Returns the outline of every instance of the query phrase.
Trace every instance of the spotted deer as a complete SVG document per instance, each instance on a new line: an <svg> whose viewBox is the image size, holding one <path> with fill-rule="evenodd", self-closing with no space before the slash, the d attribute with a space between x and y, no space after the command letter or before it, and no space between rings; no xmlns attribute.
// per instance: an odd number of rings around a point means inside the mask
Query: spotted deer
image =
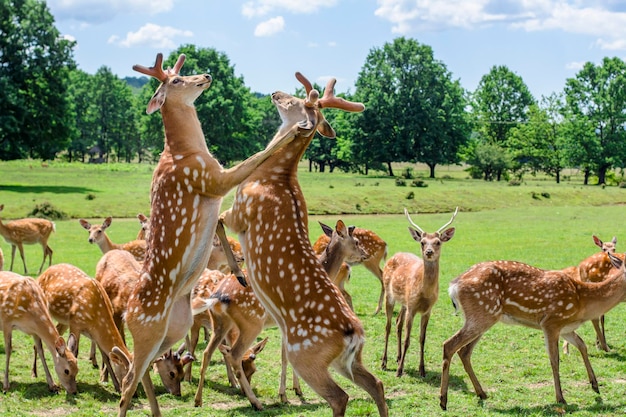
<svg viewBox="0 0 626 417"><path fill-rule="evenodd" d="M374 315L378 314L382 308L383 303L384 291L383 278L382 280L383 271L381 267L381 262L384 263L386 259L388 251L388 245L381 237L371 230L355 227L353 234L369 257L360 261L350 261L341 267L335 282L342 290L342 293L349 296L344 287L350 276L350 266L362 265L371 272L379 280L381 287L378 303ZM313 248L316 254L321 254L330 240L327 234L323 233L314 243Z"/></svg>
<svg viewBox="0 0 626 417"><path fill-rule="evenodd" d="M139 230L137 235L136 240L146 240L146 242L149 238L149 218L142 213L138 213L140 214L137 214L137 218L140 224L140 230Z"/></svg>
<svg viewBox="0 0 626 417"><path fill-rule="evenodd" d="M97 244L103 253L104 254L111 250L116 249L124 250L130 252L138 262L143 262L146 255L146 241L139 239L134 240L121 244L113 243L107 234L106 231L112 222L112 217L107 217L101 225L94 225L83 219L78 219L81 226L89 232L88 240L90 244Z"/></svg>
<svg viewBox="0 0 626 417"><path fill-rule="evenodd" d="M75 347L76 341L74 334L70 334L67 344L54 325L47 307L46 297L34 279L3 270L0 274L0 326L4 335L5 367L3 386L3 391L7 392L10 388L9 377L9 364L12 351L12 332L14 328L32 336L35 341L35 348L41 358L49 389L56 392L59 388L54 381L47 366L42 345L43 340L52 357L55 371L61 384L69 394L77 394L76 376L78 371L76 359L72 351ZM36 367L35 369L33 375L36 376Z"/></svg>
<svg viewBox="0 0 626 417"><path fill-rule="evenodd" d="M346 227L343 221L339 220L336 225L335 229L320 222L321 227L325 236L329 239L324 245L319 245L313 248L322 263L324 268L331 279L339 289L346 300L351 309L353 309L352 298L344 287L350 276L350 264L357 264L362 262L370 256L364 249L359 240L354 234L356 229L354 226ZM332 239L333 233L337 235L335 239ZM337 259L342 259L342 262L337 262ZM331 243L336 247L330 248Z"/></svg>
<svg viewBox="0 0 626 417"><path fill-rule="evenodd" d="M508 324L517 324L536 329L543 332L552 371L557 403L566 404L562 391L559 372L559 337L563 337L580 351L592 389L599 394L597 380L588 357L587 348L584 342L575 331L583 323L607 312L626 298L626 278L622 260L609 253L614 266L619 270L610 273L604 281L597 283L583 282L573 279L563 270L543 270L520 262L506 261L483 262L473 266L450 283L449 294L455 307L461 309L465 319L463 327L444 343L440 397L440 405L443 410L447 408L450 361L457 352L479 398L486 399L487 395L478 381L471 363L471 355L482 335L499 321Z"/></svg>
<svg viewBox="0 0 626 417"><path fill-rule="evenodd" d="M55 224L49 220L38 218L24 218L3 223L0 218L0 234L11 247L11 259L10 270L13 270L16 248L18 249L24 266L24 274L28 276L28 271L25 260L23 244L34 244L38 243L42 246L43 252L43 259L38 272L40 275L47 257L49 261L49 267L51 263L53 251L47 243L52 232L55 231ZM0 212L4 211L4 204L0 204Z"/></svg>
<svg viewBox="0 0 626 417"><path fill-rule="evenodd" d="M385 287L385 310L386 316L385 339L385 345L381 363L382 369L387 369L387 354L389 337L394 306L397 301L402 305L397 319L396 328L398 350L397 359L398 366L396 376L401 377L404 371L404 365L410 342L412 326L416 314L420 312L420 359L418 371L421 377L425 377L424 352L427 328L432 309L438 299L439 291L439 274L442 245L453 238L455 231L453 227L446 229L454 220L458 212L458 206L450 221L433 233L426 232L413 222L406 208L405 215L408 221L413 227L408 228L413 239L420 244L422 259L413 253L403 252L397 253L387 261L383 270L383 280ZM404 328L405 334L404 346L402 346L402 334Z"/></svg>
<svg viewBox="0 0 626 417"><path fill-rule="evenodd" d="M68 329L76 338L74 356L78 357L78 348L81 334L94 341L103 355L105 365L112 368L115 378L112 378L115 389L119 391L119 382L128 373L128 368L117 362L109 363L109 358L114 347L118 347L130 355L113 319L113 312L110 300L100 283L88 276L85 272L73 265L64 263L51 266L36 279L46 297L50 314L57 323L57 329L61 335Z"/></svg>
<svg viewBox="0 0 626 417"><path fill-rule="evenodd" d="M226 169L210 154L193 102L211 85L211 76L207 74L184 76L179 74L186 57L181 54L172 69L162 69L163 55L158 53L154 67L135 65L133 69L158 80L160 84L147 106L147 114L160 110L165 133L164 149L153 175L151 189L150 234L147 253L140 279L129 300L126 322L134 340L133 361L120 351L115 359L130 364L130 371L124 380L118 414L125 417L140 379L148 398L153 416L161 415L148 370L151 362L172 347L175 342L184 338L192 323L190 295L200 275L207 265L213 236L218 230L219 211L223 197L249 175L274 152L293 139L298 130L289 131L278 137L265 149L233 167ZM226 242L223 226L219 236Z"/></svg>
<svg viewBox="0 0 626 417"><path fill-rule="evenodd" d="M382 382L367 370L361 360L365 336L363 326L322 267L314 253L309 239L306 203L297 179L297 165L317 131L328 137L335 137L335 132L321 114L321 108L336 108L352 112L364 110L363 105L335 97L333 91L335 80L330 80L322 98L304 76L297 72L296 77L305 87L306 99L301 99L282 92L274 92L271 98L283 122L277 135L296 130L298 134L294 140L273 155L239 186L232 207L222 215L223 222L239 236L253 290L261 303L277 324L281 332L288 359L297 373L311 388L328 402L335 417L344 415L349 397L334 380L328 370L330 366L365 390L375 400L380 415L386 417L388 413Z"/></svg>

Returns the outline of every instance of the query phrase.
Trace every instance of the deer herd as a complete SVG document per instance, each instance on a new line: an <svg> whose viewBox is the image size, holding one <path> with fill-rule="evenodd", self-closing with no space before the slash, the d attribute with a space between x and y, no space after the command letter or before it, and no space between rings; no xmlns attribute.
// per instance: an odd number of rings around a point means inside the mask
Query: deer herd
<svg viewBox="0 0 626 417"><path fill-rule="evenodd" d="M337 382L330 369L361 387L374 402L380 417L390 414L383 383L363 362L366 332L346 287L353 266L362 264L377 277L381 288L374 315L384 309L386 320L381 369L388 370L388 344L395 303L401 304L396 317L397 357L396 377L403 376L414 317L420 313L418 376L426 377L424 358L427 325L438 296L442 246L454 237L458 207L446 224L433 233L424 232L404 209L410 236L420 245L418 250L396 253L387 260L388 245L377 233L337 221L334 228L321 223L323 234L311 245L306 202L298 181L297 165L316 133L332 138L336 134L321 112L327 108L360 113L365 106L333 95L335 80L331 79L321 95L304 75L295 73L305 92L304 99L278 91L270 97L283 123L265 149L227 170L209 152L193 102L213 83L210 74L180 76L185 57L181 54L173 68L164 69L160 53L153 67L133 66L135 70L161 82L147 106L148 114L160 110L165 136L164 149L152 178L150 216L138 215L140 230L135 241L114 244L105 232L112 224L111 216L98 225L81 219L78 223L89 232L88 242L97 244L102 252L94 278L68 263L52 264L52 250L47 243L56 226L48 220L26 218L0 223L0 234L11 246L11 272L17 248L28 276L23 245L39 243L44 251L38 279L3 270L4 259L0 250L0 322L4 336L5 370L2 390L10 390L9 365L14 327L34 337L33 376L40 359L49 389L59 391L48 369L43 344L48 348L60 384L69 394L77 393L79 337L91 339L90 362L97 367L96 347L101 355L101 381L109 379L121 397L117 416L125 416L136 399L135 392L141 382L153 416L161 415L150 372L154 367L167 391L180 396L182 380L192 382L191 370L202 329L210 337L202 355L194 406L202 406L207 368L216 349L221 351L230 385L240 388L257 411L264 407L251 388L251 378L256 370L255 359L269 341L260 337L266 327L277 327L281 333L282 370L278 396L285 403L287 365L292 365L294 391L301 396L300 379L327 402L334 416L345 416L349 396ZM463 312L464 326L444 342L439 405L446 410L452 357L457 353L479 399L487 398L472 367L471 356L482 335L498 321L542 330L551 367L557 403L565 404L559 373L559 337L580 351L592 389L598 393L598 384L584 342L575 331L584 321L593 321L598 347L608 352L603 315L626 298L624 256L615 252L616 238L606 243L594 236L594 242L602 250L574 266L560 270L544 270L515 261L479 262L451 281L448 290L454 308ZM223 196L236 188L232 207L220 213ZM126 329L132 337L132 350L127 347ZM237 238L226 236L226 228Z"/></svg>

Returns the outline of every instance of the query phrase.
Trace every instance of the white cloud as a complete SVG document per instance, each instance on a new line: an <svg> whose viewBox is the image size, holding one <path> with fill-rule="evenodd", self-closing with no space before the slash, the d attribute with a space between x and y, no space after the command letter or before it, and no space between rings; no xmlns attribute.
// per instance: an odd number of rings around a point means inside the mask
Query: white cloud
<svg viewBox="0 0 626 417"><path fill-rule="evenodd" d="M614 0L450 0L446 1L436 0L377 0L378 6L375 15L392 23L392 33L405 34L419 30L441 30L449 28L473 29L498 23L517 29L528 31L543 31L554 30L585 35L594 36L601 39L597 44L604 49L626 49L626 44L622 40L626 38L626 12L620 10L619 4Z"/></svg>
<svg viewBox="0 0 626 417"><path fill-rule="evenodd" d="M278 16L267 20L258 24L255 29L254 35L258 37L264 37L271 36L283 31L285 26L285 22L282 16Z"/></svg>
<svg viewBox="0 0 626 417"><path fill-rule="evenodd" d="M338 0L253 0L245 3L242 7L242 13L244 16L249 18L265 16L275 11L285 11L297 14L306 14L315 12L321 8L335 6L338 2Z"/></svg>
<svg viewBox="0 0 626 417"><path fill-rule="evenodd" d="M566 64L566 68L571 70L578 71L582 69L585 63L586 62L580 61L576 61L574 62L570 62Z"/></svg>
<svg viewBox="0 0 626 417"><path fill-rule="evenodd" d="M175 0L48 0L47 5L57 20L73 19L81 22L94 23L102 23L114 19L117 15L138 14L152 15L165 12L172 10Z"/></svg>
<svg viewBox="0 0 626 417"><path fill-rule="evenodd" d="M117 44L124 47L129 47L141 45L156 48L164 48L171 49L176 47L180 42L174 41L174 38L183 37L193 37L192 31L178 29L167 26L161 26L150 23L148 23L135 32L128 32L125 38L121 39L117 36L113 36L109 38L109 43Z"/></svg>

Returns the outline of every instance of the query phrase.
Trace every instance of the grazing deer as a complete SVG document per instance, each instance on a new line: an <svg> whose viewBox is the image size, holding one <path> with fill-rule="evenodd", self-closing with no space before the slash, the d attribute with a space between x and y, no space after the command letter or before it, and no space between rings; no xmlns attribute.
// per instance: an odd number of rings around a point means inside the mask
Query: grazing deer
<svg viewBox="0 0 626 417"><path fill-rule="evenodd" d="M42 346L42 340L51 354L56 372L61 384L69 394L77 394L76 376L78 371L76 359L72 351L75 347L76 339L71 333L66 344L64 340L59 334L48 311L46 298L35 280L8 271L0 272L0 326L4 334L5 368L3 387L4 392L9 391L9 365L12 348L12 329L16 328L34 337L36 350L42 359L42 363L49 389L56 392L59 388L54 382L49 371ZM36 367L34 374L36 377Z"/></svg>
<svg viewBox="0 0 626 417"><path fill-rule="evenodd" d="M137 214L137 216L138 221L139 219L140 226L140 230L139 230L137 235L136 240L143 240L147 241L149 238L149 225L150 225L148 217L141 213Z"/></svg>
<svg viewBox="0 0 626 417"><path fill-rule="evenodd" d="M369 257L361 261L355 261L349 262L341 268L335 281L342 291L343 295L349 294L344 291L344 287L350 276L350 266L361 264L376 276L380 282L381 288L377 307L374 313L376 316L382 308L384 292L383 278L382 280L383 271L381 267L381 262L384 262L387 256L388 248L387 243L374 232L364 228L355 227L353 234ZM319 255L325 248L329 241L329 238L324 232L316 241L313 246L315 253Z"/></svg>
<svg viewBox="0 0 626 417"><path fill-rule="evenodd" d="M446 410L450 362L457 351L479 398L487 398L472 368L471 355L482 335L498 321L508 324L517 324L543 331L553 376L557 403L566 404L561 387L559 371L559 352L558 341L560 336L576 347L580 352L593 390L599 394L598 384L589 360L586 345L575 331L583 322L599 317L623 301L626 295L626 278L621 259L609 253L613 265L620 270L611 273L604 281L597 283L583 282L571 279L570 275L561 270L553 271L539 269L519 262L507 261L484 262L475 265L450 283L449 294L455 307L460 308L465 316L464 326L444 343L440 399L440 407Z"/></svg>
<svg viewBox="0 0 626 417"><path fill-rule="evenodd" d="M411 220L409 213L405 208L405 214L409 222L414 228L408 228L411 235L416 242L420 243L422 259L412 253L402 252L397 253L386 262L383 272L383 278L385 289L385 311L386 315L385 346L381 364L383 370L387 370L387 357L388 343L394 306L397 301L402 306L397 319L397 335L398 351L397 360L398 366L396 376L401 377L404 371L404 364L409 346L413 321L416 314L421 313L420 326L420 352L419 375L425 378L424 350L427 327L432 309L438 299L439 291L439 267L442 245L452 239L455 233L455 228L445 228L452 223L458 212L458 206L449 222L433 233L427 233ZM406 322L404 346L402 348L402 332Z"/></svg>
<svg viewBox="0 0 626 417"><path fill-rule="evenodd" d="M74 356L78 357L78 348L81 335L85 335L96 343L103 355L106 366L110 367L109 358L114 347L118 347L130 355L114 322L111 303L101 284L97 281L91 278L84 272L71 264L61 263L50 267L43 272L37 280L47 300L50 314L58 323L57 328L60 334L64 333L67 327L76 338L75 348L73 352ZM128 371L128 367L114 361L113 366L114 378L112 377L115 388L119 392L119 383Z"/></svg>
<svg viewBox="0 0 626 417"><path fill-rule="evenodd" d="M11 259L10 270L13 270L16 247L18 249L24 266L24 274L28 276L28 272L25 260L23 244L34 244L39 243L43 249L43 259L38 273L40 274L45 263L46 257L48 257L50 267L53 251L48 245L48 240L52 232L55 231L55 224L49 220L38 218L24 218L3 223L0 218L0 234L4 237L5 241L11 245ZM4 204L0 204L0 213L4 208Z"/></svg>
<svg viewBox="0 0 626 417"><path fill-rule="evenodd" d="M148 104L147 114L160 110L165 131L165 146L152 178L149 247L140 280L129 300L126 322L134 340L134 357L131 363L122 351L116 359L130 364L131 370L123 382L123 390L119 408L119 416L125 416L140 379L150 403L152 416L161 416L148 370L150 363L161 354L169 350L175 342L184 338L192 323L190 295L200 275L207 265L213 236L216 232L222 198L249 175L274 152L293 139L296 132L291 131L273 141L267 148L232 168L225 169L209 152L193 102L210 86L212 80L209 74L186 76L179 75L186 56L180 55L173 69L162 70L163 55L159 53L152 68L135 65L134 70L157 79L161 83ZM226 243L226 237L222 226L219 237Z"/></svg>
<svg viewBox="0 0 626 417"><path fill-rule="evenodd" d="M130 252L138 262L143 262L146 255L146 241L139 239L122 244L113 243L106 233L106 229L112 224L112 217L107 217L101 225L93 225L83 219L78 219L81 226L89 232L88 240L90 244L97 244L103 253L104 254L111 250L116 249L124 250Z"/></svg>
<svg viewBox="0 0 626 417"><path fill-rule="evenodd" d="M296 138L270 158L239 186L231 209L222 215L223 223L239 236L253 290L261 303L280 328L288 359L299 376L329 403L335 417L344 415L349 396L334 381L327 368L331 365L341 374L363 388L376 402L380 416L386 417L388 413L382 382L366 369L361 360L364 341L364 330L361 323L319 263L309 240L306 202L297 179L297 164L317 131L328 137L334 137L335 133L320 111L324 107L336 108L348 111L363 111L363 105L335 97L333 91L335 80L330 80L322 98L304 76L297 72L296 77L306 88L306 100L281 92L272 93L272 101L277 108L282 121L278 136L288 132L297 132Z"/></svg>
<svg viewBox="0 0 626 417"><path fill-rule="evenodd" d="M142 266L129 251L114 249L104 254L96 266L95 279L101 284L111 303L113 320L125 344L124 316L127 310L128 300L140 276ZM169 351L154 361L154 368L159 374L166 390L172 395L181 396L181 381L184 375L184 367L193 360L193 356ZM92 340L90 358L96 367L95 358L95 344ZM101 374L101 381L106 381L108 373L105 367Z"/></svg>

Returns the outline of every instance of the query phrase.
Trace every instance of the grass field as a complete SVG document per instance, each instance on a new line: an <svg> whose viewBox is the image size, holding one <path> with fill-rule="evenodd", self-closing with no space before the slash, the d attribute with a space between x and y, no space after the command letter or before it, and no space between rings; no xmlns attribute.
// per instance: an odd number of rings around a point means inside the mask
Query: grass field
<svg viewBox="0 0 626 417"><path fill-rule="evenodd" d="M457 356L452 362L448 412L440 411L438 398L441 369L442 343L462 326L462 316L455 315L447 295L448 282L476 262L494 259L520 260L542 268L557 269L572 265L597 251L590 236L596 234L605 240L618 236L618 251L623 251L622 241L626 235L622 220L626 191L615 187L582 186L578 176L558 185L547 179L530 179L519 186L468 180L462 170L441 168L437 180L425 180L429 187L397 187L391 178L358 176L340 173L324 174L299 173L311 214L309 229L313 241L321 232L318 220L333 226L336 219L375 231L389 243L389 256L399 251L419 251L418 245L411 238L401 209L408 206L416 223L429 232L445 224L456 205L462 209L454 223L456 236L442 248L440 298L433 311L426 340L426 378L417 375L419 344L415 325L404 377L395 378L395 363L390 361L388 372L380 369L384 338L385 315L372 316L381 285L365 268L356 266L347 289L352 295L356 312L365 326L367 338L363 361L384 382L391 416L551 416L570 414L578 416L621 415L626 414L626 349L624 304L607 314L607 340L612 351L608 353L595 349L593 327L587 322L578 331L589 347L590 358L600 385L600 395L591 391L580 355L573 347L569 356L561 355L561 379L568 406L555 405L551 371L541 332L521 327L497 325L484 336L473 355L474 368L490 398L479 402ZM48 200L72 218L56 222L57 231L50 240L54 263L70 262L92 275L101 253L98 248L87 244L87 233L76 220L82 216L98 223L108 214L114 218L109 234L115 243L134 239L139 227L135 214L149 211L150 166L93 166L52 164L44 169L37 163L4 163L0 163L0 204L5 204L2 220L23 217L37 204ZM289 391L290 405L281 404L277 401L280 336L277 329L267 329L262 335L271 339L257 360L258 371L251 383L265 410L261 412L253 411L246 398L230 387L220 358L216 354L209 370L203 408L193 408L194 384L184 384L182 398L164 394L158 376L154 378L164 416L331 416L330 408L306 386L304 404ZM31 379L32 340L15 331L10 373L11 390L0 398L0 416L76 416L115 415L119 397L110 385L98 383L98 376L87 361L88 343L83 341L79 355L78 396L50 395L43 378ZM347 416L377 416L376 407L369 397L346 379L336 378L351 397ZM36 273L42 257L40 246L27 246L28 269ZM129 416L149 415L148 403L140 393ZM0 241L8 270L10 246ZM394 358L395 332L390 339L390 358ZM199 364L194 364L194 382L197 382ZM19 258L14 271L23 273ZM0 358L4 358L4 344L1 345Z"/></svg>

